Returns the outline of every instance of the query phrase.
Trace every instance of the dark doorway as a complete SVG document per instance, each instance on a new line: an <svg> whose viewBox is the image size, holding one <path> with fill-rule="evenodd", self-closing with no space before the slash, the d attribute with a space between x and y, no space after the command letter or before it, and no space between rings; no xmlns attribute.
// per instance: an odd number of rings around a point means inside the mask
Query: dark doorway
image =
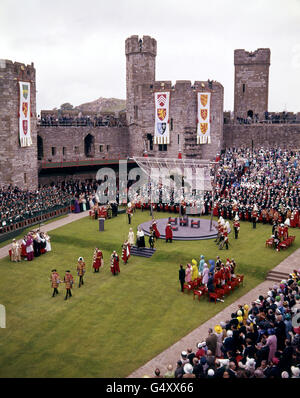
<svg viewBox="0 0 300 398"><path fill-rule="evenodd" d="M248 110L247 115L247 117L253 118L253 111L252 110Z"/></svg>
<svg viewBox="0 0 300 398"><path fill-rule="evenodd" d="M42 137L38 135L37 138L37 148L38 156L38 160L42 160L43 158L43 141Z"/></svg>
<svg viewBox="0 0 300 398"><path fill-rule="evenodd" d="M95 153L95 137L90 134L89 134L85 137L84 141L85 155L87 157L94 157Z"/></svg>

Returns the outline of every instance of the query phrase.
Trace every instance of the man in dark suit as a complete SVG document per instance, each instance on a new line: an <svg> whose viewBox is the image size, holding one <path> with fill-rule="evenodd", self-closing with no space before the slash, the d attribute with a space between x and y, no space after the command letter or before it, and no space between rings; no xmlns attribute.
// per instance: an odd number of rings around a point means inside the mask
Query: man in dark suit
<svg viewBox="0 0 300 398"><path fill-rule="evenodd" d="M185 281L185 270L184 270L182 265L180 265L179 275L179 279L181 286L181 292L184 292L183 286Z"/></svg>

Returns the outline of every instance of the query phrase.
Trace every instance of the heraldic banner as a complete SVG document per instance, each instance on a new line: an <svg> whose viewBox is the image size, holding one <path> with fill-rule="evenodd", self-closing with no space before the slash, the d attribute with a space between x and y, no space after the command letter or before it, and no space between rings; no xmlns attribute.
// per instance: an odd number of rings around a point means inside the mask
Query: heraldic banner
<svg viewBox="0 0 300 398"><path fill-rule="evenodd" d="M30 125L30 117L31 113L30 106L30 82L25 82L19 81L20 96L19 113L19 131L20 143L21 147L31 146L32 144Z"/></svg>
<svg viewBox="0 0 300 398"><path fill-rule="evenodd" d="M211 143L210 134L210 99L211 93L207 92L208 93L202 92L198 92L198 103L197 126L197 144L202 144Z"/></svg>
<svg viewBox="0 0 300 398"><path fill-rule="evenodd" d="M169 136L169 106L170 92L155 92L155 125L154 144L169 144L170 141Z"/></svg>

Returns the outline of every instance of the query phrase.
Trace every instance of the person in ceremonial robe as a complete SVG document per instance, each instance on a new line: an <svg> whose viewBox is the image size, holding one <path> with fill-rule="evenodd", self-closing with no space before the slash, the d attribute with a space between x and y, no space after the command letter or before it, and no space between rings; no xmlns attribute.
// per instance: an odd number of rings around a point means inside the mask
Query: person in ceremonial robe
<svg viewBox="0 0 300 398"><path fill-rule="evenodd" d="M119 272L120 274L119 261L119 257L116 251L113 251L113 252L111 256L111 271L113 275L118 275Z"/></svg>
<svg viewBox="0 0 300 398"><path fill-rule="evenodd" d="M129 245L128 241L125 241L122 246L122 259L124 263L125 264L126 264L130 256L130 243Z"/></svg>
<svg viewBox="0 0 300 398"><path fill-rule="evenodd" d="M130 228L129 231L128 235L128 239L127 240L131 247L132 246L135 244L135 236L132 228Z"/></svg>
<svg viewBox="0 0 300 398"><path fill-rule="evenodd" d="M65 300L67 300L68 297L72 297L71 290L73 286L74 282L74 279L71 273L70 274L70 270L67 270L65 275L64 277L64 281L66 289L66 295L64 299Z"/></svg>
<svg viewBox="0 0 300 398"><path fill-rule="evenodd" d="M103 265L103 254L101 250L97 248L95 248L93 256L93 263L94 273L99 272L100 267Z"/></svg>
<svg viewBox="0 0 300 398"><path fill-rule="evenodd" d="M153 224L151 225L154 231L155 237L157 239L159 239L160 235L160 231L159 233L157 226L157 222L155 220L151 223Z"/></svg>
<svg viewBox="0 0 300 398"><path fill-rule="evenodd" d="M22 241L21 242L21 257L23 257L26 261L27 259L26 244L27 237L25 236L24 236Z"/></svg>
<svg viewBox="0 0 300 398"><path fill-rule="evenodd" d="M21 248L20 244L15 240L17 239L13 239L12 241L11 254L11 261L16 262L20 262L21 260Z"/></svg>
<svg viewBox="0 0 300 398"><path fill-rule="evenodd" d="M137 244L138 248L144 248L145 246L145 242L144 233L142 229L140 228L142 227L138 227L137 236Z"/></svg>
<svg viewBox="0 0 300 398"><path fill-rule="evenodd" d="M53 269L51 272L50 280L51 282L51 286L54 290L53 291L52 297L54 297L59 293L58 291L58 287L61 282L60 277L56 269Z"/></svg>
<svg viewBox="0 0 300 398"><path fill-rule="evenodd" d="M46 242L46 251L49 252L52 250L51 245L51 241L50 237L46 231L44 234L44 235Z"/></svg>
<svg viewBox="0 0 300 398"><path fill-rule="evenodd" d="M28 234L26 240L26 247L27 261L32 261L34 258L33 239L31 234L30 234Z"/></svg>
<svg viewBox="0 0 300 398"><path fill-rule="evenodd" d="M170 223L168 223L165 230L165 234L166 238L165 237L166 242L166 244L169 240L171 244L172 243L173 235L173 233L172 228Z"/></svg>
<svg viewBox="0 0 300 398"><path fill-rule="evenodd" d="M83 278L85 271L85 263L83 257L79 257L78 260L77 269L77 273L79 277L79 283L78 287L80 288L84 283Z"/></svg>
<svg viewBox="0 0 300 398"><path fill-rule="evenodd" d="M238 236L240 228L239 218L236 214L233 225L235 234L235 239L238 239Z"/></svg>

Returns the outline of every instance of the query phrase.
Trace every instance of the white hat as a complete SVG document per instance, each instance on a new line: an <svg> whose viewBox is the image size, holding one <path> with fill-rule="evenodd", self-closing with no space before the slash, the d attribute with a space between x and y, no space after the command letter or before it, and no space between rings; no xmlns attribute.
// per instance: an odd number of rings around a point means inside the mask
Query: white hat
<svg viewBox="0 0 300 398"><path fill-rule="evenodd" d="M186 351L182 351L181 356L187 356L187 352Z"/></svg>
<svg viewBox="0 0 300 398"><path fill-rule="evenodd" d="M183 369L185 373L187 373L191 374L193 370L193 366L189 363L187 363L185 364Z"/></svg>
<svg viewBox="0 0 300 398"><path fill-rule="evenodd" d="M300 369L298 367L292 366L291 367L291 371L293 375L293 376L297 376L298 377L300 373Z"/></svg>
<svg viewBox="0 0 300 398"><path fill-rule="evenodd" d="M207 376L214 376L215 373L213 369L209 369L207 374L209 375Z"/></svg>
<svg viewBox="0 0 300 398"><path fill-rule="evenodd" d="M281 374L281 378L289 378L289 375L287 371L283 371Z"/></svg>

